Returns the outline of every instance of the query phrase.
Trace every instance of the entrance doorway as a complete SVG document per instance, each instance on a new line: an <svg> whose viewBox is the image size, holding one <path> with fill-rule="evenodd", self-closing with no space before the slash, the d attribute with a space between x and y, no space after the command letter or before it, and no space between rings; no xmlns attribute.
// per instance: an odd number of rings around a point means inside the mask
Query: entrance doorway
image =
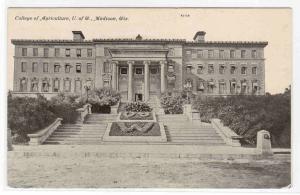
<svg viewBox="0 0 300 195"><path fill-rule="evenodd" d="M136 93L135 96L135 101L143 101L143 95L139 93Z"/></svg>

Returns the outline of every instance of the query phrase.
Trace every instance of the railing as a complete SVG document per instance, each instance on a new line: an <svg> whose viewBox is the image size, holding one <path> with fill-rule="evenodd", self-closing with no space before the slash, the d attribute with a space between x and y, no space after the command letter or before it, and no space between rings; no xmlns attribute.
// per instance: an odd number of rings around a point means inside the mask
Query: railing
<svg viewBox="0 0 300 195"><path fill-rule="evenodd" d="M92 108L91 104L85 104L83 107L76 110L79 114L79 116L77 120L78 123L83 123L85 119L88 114L91 114L91 106Z"/></svg>
<svg viewBox="0 0 300 195"><path fill-rule="evenodd" d="M57 118L54 122L47 127L41 130L36 133L32 134L28 134L28 136L30 139L29 145L39 145L41 144L55 131L61 124L62 119L61 118Z"/></svg>
<svg viewBox="0 0 300 195"><path fill-rule="evenodd" d="M221 123L220 119L211 119L211 123L214 129L218 132L225 142L227 144L231 146L241 146L240 139L244 138L243 137L238 135L233 131L229 128L225 126Z"/></svg>

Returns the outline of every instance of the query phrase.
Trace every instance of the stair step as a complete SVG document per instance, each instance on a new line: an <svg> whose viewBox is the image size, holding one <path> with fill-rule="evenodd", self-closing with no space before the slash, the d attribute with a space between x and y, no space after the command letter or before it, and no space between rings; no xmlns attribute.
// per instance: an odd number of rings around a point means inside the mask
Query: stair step
<svg viewBox="0 0 300 195"><path fill-rule="evenodd" d="M49 141L88 141L86 142L91 141L100 141L102 140L102 136L98 136L100 137L92 137L94 138L90 137L67 137L69 138L63 137L51 137L48 139L46 140Z"/></svg>
<svg viewBox="0 0 300 195"><path fill-rule="evenodd" d="M55 135L51 135L49 139L64 138L99 138L100 136L100 138L104 135L102 134L97 134L99 135L91 134L83 134L85 135L80 134L74 135L75 134L67 135L61 135L53 134Z"/></svg>

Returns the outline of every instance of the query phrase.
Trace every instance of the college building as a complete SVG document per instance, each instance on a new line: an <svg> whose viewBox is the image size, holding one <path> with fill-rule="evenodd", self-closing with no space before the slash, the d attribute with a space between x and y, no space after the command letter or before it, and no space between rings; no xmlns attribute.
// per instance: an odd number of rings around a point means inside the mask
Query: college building
<svg viewBox="0 0 300 195"><path fill-rule="evenodd" d="M186 90L191 91L195 94L218 96L238 95L242 94L249 95L265 95L265 68L264 47L269 43L265 42L221 41L205 41L205 31L198 31L191 42L184 39L144 39L140 34L134 39L97 39L87 40L81 31L73 31L73 39L67 40L33 40L15 39L10 42L15 45L14 64L14 73L13 94L20 96L30 96L39 93L49 98L60 92L76 94L84 94L89 89L107 87L119 91L122 96L122 101L147 101L151 95L157 95L169 91L179 91Z"/></svg>

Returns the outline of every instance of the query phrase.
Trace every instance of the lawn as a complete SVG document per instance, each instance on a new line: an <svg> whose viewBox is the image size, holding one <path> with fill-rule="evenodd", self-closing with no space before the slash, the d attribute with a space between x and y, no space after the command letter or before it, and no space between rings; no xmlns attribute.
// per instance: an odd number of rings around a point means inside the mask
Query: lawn
<svg viewBox="0 0 300 195"><path fill-rule="evenodd" d="M8 185L12 187L25 188L118 188L122 187L129 188L219 188L281 188L290 184L291 180L290 162L282 160L239 161L237 160L230 161L226 160L220 161L207 161L196 159L167 159L123 158L112 158L96 157L84 158L75 156L71 157L29 157L16 157L10 156L8 159Z"/></svg>

